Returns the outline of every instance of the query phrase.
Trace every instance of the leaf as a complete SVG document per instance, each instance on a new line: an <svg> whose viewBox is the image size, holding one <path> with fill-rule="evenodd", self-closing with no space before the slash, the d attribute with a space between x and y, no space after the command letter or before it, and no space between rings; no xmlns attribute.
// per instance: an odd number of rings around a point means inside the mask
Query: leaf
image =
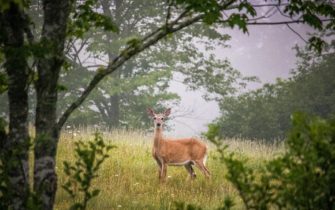
<svg viewBox="0 0 335 210"><path fill-rule="evenodd" d="M251 15L253 17L257 15L257 13L255 9L251 4L250 2L246 1L242 2L241 2L238 7L239 11L244 10L242 9L246 9L247 13Z"/></svg>
<svg viewBox="0 0 335 210"><path fill-rule="evenodd" d="M8 78L6 73L2 72L0 72L0 94L1 94L8 90Z"/></svg>
<svg viewBox="0 0 335 210"><path fill-rule="evenodd" d="M59 84L57 84L57 87L56 87L58 91L61 91L59 92L64 91L68 90L66 86Z"/></svg>
<svg viewBox="0 0 335 210"><path fill-rule="evenodd" d="M242 14L244 15L233 13L235 14L230 15L227 21L229 26L232 28L234 28L234 26L238 26L243 32L244 33L248 33L247 24L247 19L246 15Z"/></svg>
<svg viewBox="0 0 335 210"><path fill-rule="evenodd" d="M100 190L96 189L97 190L93 190L91 194L91 198L98 196L100 192Z"/></svg>
<svg viewBox="0 0 335 210"><path fill-rule="evenodd" d="M303 20L309 24L310 25L319 30L320 30L324 27L322 27L322 23L320 19L315 15L313 14L308 13L306 14L305 14L302 16Z"/></svg>
<svg viewBox="0 0 335 210"><path fill-rule="evenodd" d="M311 37L308 41L309 47L308 45L309 49L310 49L314 50L320 54L321 53L323 48L326 46L326 42L320 38L318 37L313 37L315 36Z"/></svg>
<svg viewBox="0 0 335 210"><path fill-rule="evenodd" d="M84 34L90 30L92 29L92 27L98 28L102 28L107 31L118 32L119 30L117 26L113 21L111 18L99 13L100 12L95 12L95 7L98 1L94 0L86 0L81 4L77 7L73 15L72 14L72 19L68 27L68 34L76 37L83 38Z"/></svg>

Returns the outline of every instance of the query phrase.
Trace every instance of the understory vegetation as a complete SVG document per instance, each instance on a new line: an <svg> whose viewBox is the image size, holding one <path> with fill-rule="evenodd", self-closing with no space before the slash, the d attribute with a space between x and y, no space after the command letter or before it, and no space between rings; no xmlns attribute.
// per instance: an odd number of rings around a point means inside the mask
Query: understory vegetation
<svg viewBox="0 0 335 210"><path fill-rule="evenodd" d="M198 179L194 180L186 179L187 173L183 167L168 167L168 181L163 184L158 183L157 166L151 155L152 137L140 132L125 132L121 131L103 134L107 144L103 142L101 136L96 134L94 139L99 147L104 148L108 143L118 147L111 153L104 149L94 155L90 151L97 151L95 146L89 150L86 146L79 150L77 145L95 145L94 143L82 143L91 142L89 132L69 132L62 135L59 149L58 163L65 162L65 171L62 165L57 165L57 171L60 176L58 184L63 186L63 190L59 190L57 196L56 209L69 209L75 203L85 207L77 209L119 209L175 209L179 210L206 209L335 209L335 203L335 168L333 164L335 160L335 121L314 117L301 113L292 114L292 127L286 141L270 143L238 139L232 139L220 140L214 136L209 137L210 153L207 165L212 174L211 178L207 179L198 174ZM89 157L91 166L96 162L99 168L102 158L106 162L98 173L94 174L97 170L77 178L78 187L73 181L70 191L67 184L71 174L67 172L72 161L78 163L73 152L74 147L77 154L77 158L85 160ZM88 193L89 199L85 197L89 189L84 189L81 183L88 179L89 184L84 186L94 185L96 193ZM81 198L72 195L84 191L84 205L81 204ZM91 168L89 167L78 167L79 173ZM86 207L87 201L94 197L91 203ZM92 177L97 178L91 183ZM100 157L95 160L95 155ZM96 197L101 192L100 196Z"/></svg>
<svg viewBox="0 0 335 210"><path fill-rule="evenodd" d="M152 135L137 131L132 132L119 130L111 133L103 132L103 137L106 143L113 145L117 147L109 152L110 157L103 163L97 177L92 184L93 188L99 189L100 193L97 197L93 198L88 205L87 209L176 209L179 203L183 203L194 206L200 206L205 209L214 209L222 206L226 196L233 198L237 209L243 206L242 202L233 186L225 177L227 171L225 167L221 162L219 153L216 150L214 145L210 144L210 154L207 163L212 176L208 181L196 168L197 179L192 181L187 178L188 174L184 167L168 167L168 178L167 183L160 185L158 181L158 169L156 163L151 155L152 139ZM94 139L94 131L86 130L81 130L77 131L66 131L61 135L57 159L57 173L59 174L58 189L55 209L67 209L76 202L80 201L80 196L74 200L71 197L61 186L65 184L69 177L63 173L64 168L63 161L71 163L75 162L75 155L74 151L76 142L80 140L85 142ZM261 163L270 160L283 152L283 144L266 144L238 139L230 139L223 142L229 146L228 151L234 151L239 157L246 157L250 159L250 165L255 168L259 167Z"/></svg>

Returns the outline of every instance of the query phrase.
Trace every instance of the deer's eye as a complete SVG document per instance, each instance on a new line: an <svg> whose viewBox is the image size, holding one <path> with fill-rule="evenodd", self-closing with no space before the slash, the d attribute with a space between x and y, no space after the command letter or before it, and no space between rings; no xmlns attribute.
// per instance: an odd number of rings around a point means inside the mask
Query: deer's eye
<svg viewBox="0 0 335 210"><path fill-rule="evenodd" d="M152 118L155 120L156 120L156 117Z"/></svg>
<svg viewBox="0 0 335 210"><path fill-rule="evenodd" d="M164 120L164 118L161 118L161 120Z"/></svg>

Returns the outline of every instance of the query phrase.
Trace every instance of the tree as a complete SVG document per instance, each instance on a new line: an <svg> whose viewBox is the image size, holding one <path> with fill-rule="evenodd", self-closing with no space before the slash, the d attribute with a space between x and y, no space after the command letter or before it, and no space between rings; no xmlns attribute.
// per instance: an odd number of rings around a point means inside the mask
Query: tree
<svg viewBox="0 0 335 210"><path fill-rule="evenodd" d="M219 128L214 131L221 137L239 137L253 139L264 139L268 140L280 138L284 138L291 126L290 119L291 114L298 111L327 118L333 117L335 110L335 95L334 91L335 85L335 72L333 67L335 63L334 51L330 50L322 55L317 56L313 51L298 49L299 64L288 80L282 80L278 79L275 84L265 84L262 88L236 96L230 97L226 97L220 100L220 107L222 114L212 126ZM214 132L213 130L208 133Z"/></svg>
<svg viewBox="0 0 335 210"><path fill-rule="evenodd" d="M85 108L80 111L77 115L81 120L83 113L98 113L106 126L115 128L120 126L127 127L143 127L141 122L145 122L146 119L139 110L148 104L146 100L152 104L156 103L162 103L166 100L175 100L179 98L175 95L167 92L168 82L171 77L170 70L152 71L157 62L153 58L153 50L148 50L128 62L101 83L100 87L93 92L85 104ZM98 1L96 7L100 8L105 16L111 18L118 27L118 33L98 29L94 31L89 31L83 34L83 40L74 39L69 49L68 57L74 68L79 67L77 71L86 72L87 75L85 79L90 78L89 69L92 69L92 62L97 61L93 66L101 66L101 59L97 60L97 58L104 58L106 63L112 61L125 44L136 38L136 36L147 33L153 24L149 21L155 20L160 23L163 17L161 14L164 2L128 1ZM71 82L66 75L62 84L67 87L67 84L76 83L77 88L74 87L71 96L67 91L62 94L72 101L79 93L78 88L82 87L82 83L71 80ZM63 103L63 109L67 107L68 103ZM68 73L74 75L71 69ZM84 52L87 57L83 59ZM72 122L78 121L72 118ZM158 97L162 100L157 102Z"/></svg>
<svg viewBox="0 0 335 210"><path fill-rule="evenodd" d="M97 69L93 77L77 99L67 108L58 120L56 114L61 69L65 60L64 51L66 39L75 36L80 37L82 31L87 31L91 28L102 27L107 30L117 31L114 23L107 17L94 10L95 1L43 0L43 25L40 37L33 37L29 17L25 11L30 2L22 0L0 2L1 50L4 55L5 61L4 68L8 77L9 121L9 130L5 140L4 150L13 161L4 162L9 169L10 179L10 188L13 192L10 202L10 207L14 209L26 209L29 195L29 176L28 153L29 137L27 124L28 110L28 88L31 80L33 80L37 98L35 123L36 137L34 144L34 183L33 190L43 209L53 209L57 185L57 176L55 172L55 159L60 132L63 126L70 116L84 101L100 82L107 76L114 72L132 58L172 34L198 22L209 24L218 23L232 27L237 26L247 33L247 24L260 24L255 8L262 7L284 6L283 12L291 17L302 16L297 20L291 20L290 23L305 23L313 26L319 30L326 28L334 28L334 9L331 3L318 3L297 1L269 3L261 5L252 5L246 1L210 1L204 0L198 1L184 0L169 1L164 5L165 19L163 24L141 38L136 38L129 41L123 49L107 66ZM320 49L322 44L320 39L314 37L311 41L311 45ZM324 17L329 19L320 19L318 15ZM34 59L33 65L31 65L30 59Z"/></svg>
<svg viewBox="0 0 335 210"><path fill-rule="evenodd" d="M86 101L76 116L80 122L84 122L82 118L90 113L100 114L105 126L118 127L147 128L151 123L141 110L153 105L162 107L165 101L177 102L178 98L177 95L169 93L166 90L175 72L182 72L184 77L197 81L196 76L198 72L188 70L195 68L189 64L198 60L204 60L205 54L196 47L197 39L201 38L202 44L207 48L215 46L218 42L223 46L228 36L217 32L215 27L210 27L203 24L196 24L165 39L135 57L112 74L112 77L106 78L101 84L97 90L93 91L91 95ZM131 42L138 37L143 36L155 27L152 21L164 23L166 17L162 13L164 9L161 2L127 0L129 1L101 1L97 7L101 8L105 15L112 18L118 27L118 33L113 33L102 30L96 30L93 32L84 33L84 41L75 41L71 46L69 54L70 63L74 63L83 72L88 72L92 66L99 66L101 57L105 57L107 61L112 59L121 49L124 44ZM220 60L214 59L212 55L210 61L206 62L197 62L197 68L203 69L216 65ZM62 94L65 98L72 99L80 93L77 87L70 96L68 90ZM79 80L65 76L65 81L61 83L67 87L68 82L72 83ZM226 71L224 66L221 71L230 76L230 71ZM69 123L79 121L72 116ZM78 54L84 54L88 56L79 58ZM69 74L76 75L75 71L70 70ZM118 11L120 8L127 8L122 11ZM194 37L195 33L199 37ZM92 64L96 59L96 64ZM96 107L95 111L91 107ZM178 49L177 53L174 49ZM89 60L86 64L85 60ZM66 109L66 102L64 105Z"/></svg>

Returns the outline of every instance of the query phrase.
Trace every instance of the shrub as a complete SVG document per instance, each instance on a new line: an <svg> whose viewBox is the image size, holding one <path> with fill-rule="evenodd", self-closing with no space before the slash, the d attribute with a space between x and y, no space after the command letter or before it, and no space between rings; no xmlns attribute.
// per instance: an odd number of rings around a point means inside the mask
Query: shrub
<svg viewBox="0 0 335 210"><path fill-rule="evenodd" d="M78 198L81 200L79 202L75 202L70 208L73 209L85 210L87 206L88 201L95 197L99 194L100 190L98 189L91 189L92 180L98 176L97 173L105 159L109 157L108 152L115 146L107 145L105 144L102 137L99 133L96 133L93 141L83 142L84 141L79 141L75 143L75 154L76 160L74 164L69 163L68 161L64 161L64 171L68 178L66 182L63 187L70 195L74 199Z"/></svg>
<svg viewBox="0 0 335 210"><path fill-rule="evenodd" d="M244 204L247 209L269 209L274 207L280 209L335 209L335 120L326 120L316 117L309 117L300 113L295 113L292 118L293 127L286 142L287 148L286 152L282 155L266 163L258 169L248 166L247 161L237 158L233 153L227 154L225 148L218 142L214 142L219 148L222 160L227 167L227 173L226 177L236 188Z"/></svg>

